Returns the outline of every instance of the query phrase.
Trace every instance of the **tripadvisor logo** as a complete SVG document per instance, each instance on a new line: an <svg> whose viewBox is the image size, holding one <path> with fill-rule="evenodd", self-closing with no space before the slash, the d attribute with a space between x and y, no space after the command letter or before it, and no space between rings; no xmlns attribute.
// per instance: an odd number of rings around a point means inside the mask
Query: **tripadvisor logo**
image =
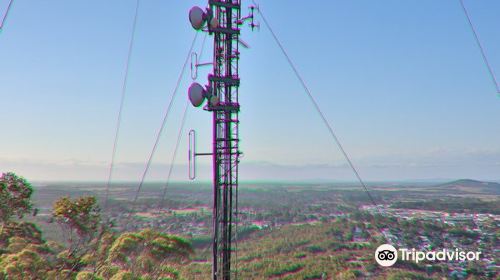
<svg viewBox="0 0 500 280"><path fill-rule="evenodd" d="M395 264L399 255L401 260L406 261L411 261L418 263L425 260L430 261L479 261L481 252L477 251L470 251L468 252L457 249L452 250L444 249L437 251L418 251L414 248L410 250L401 247L398 251L394 246L387 244L381 244L375 252L375 259L378 264L385 267L391 266Z"/></svg>
<svg viewBox="0 0 500 280"><path fill-rule="evenodd" d="M375 259L379 265L386 267L394 265L397 261L398 255L396 248L391 245L387 244L381 244L377 249L375 253Z"/></svg>

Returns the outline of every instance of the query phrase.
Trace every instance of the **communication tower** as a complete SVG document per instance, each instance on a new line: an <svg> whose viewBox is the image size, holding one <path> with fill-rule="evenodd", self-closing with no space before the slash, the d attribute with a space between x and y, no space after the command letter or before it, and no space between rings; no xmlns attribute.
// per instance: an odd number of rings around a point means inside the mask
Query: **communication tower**
<svg viewBox="0 0 500 280"><path fill-rule="evenodd" d="M247 20L251 21L250 26L255 27L252 6L250 15L243 18L241 16L241 0L208 0L208 8L193 7L189 13L189 19L194 29L204 31L213 36L213 71L208 77L208 84L203 86L195 82L190 87L188 91L189 98L193 106L200 107L206 99L206 104L203 109L212 113L213 124L212 153L197 153L195 146L195 131L190 131L190 147L189 151L190 165L190 178L194 179L196 175L195 160L197 156L211 155L213 163L213 216L212 279L230 279L234 273L231 268L235 240L237 216L238 168L241 153L239 149L239 122L238 115L241 107L238 100L240 80L239 73L239 45L249 47L246 43L240 40L240 26ZM196 63L195 68L205 64Z"/></svg>

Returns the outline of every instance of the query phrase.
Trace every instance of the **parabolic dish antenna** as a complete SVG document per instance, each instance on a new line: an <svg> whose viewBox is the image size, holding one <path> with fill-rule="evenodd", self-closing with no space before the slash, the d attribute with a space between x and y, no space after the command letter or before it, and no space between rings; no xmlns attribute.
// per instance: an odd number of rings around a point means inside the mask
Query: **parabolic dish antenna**
<svg viewBox="0 0 500 280"><path fill-rule="evenodd" d="M195 6L191 8L189 12L189 19L192 26L195 30L201 30L205 23L206 18L206 14L205 13L200 7L196 6Z"/></svg>
<svg viewBox="0 0 500 280"><path fill-rule="evenodd" d="M200 84L195 82L196 83L192 83L188 90L188 94L190 102L191 102L194 107L199 107L204 102L206 95L206 91Z"/></svg>

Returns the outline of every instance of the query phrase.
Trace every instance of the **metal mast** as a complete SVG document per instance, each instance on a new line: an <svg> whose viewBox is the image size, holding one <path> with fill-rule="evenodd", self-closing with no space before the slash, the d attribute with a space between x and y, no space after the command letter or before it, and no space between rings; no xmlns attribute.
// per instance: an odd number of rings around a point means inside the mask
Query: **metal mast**
<svg viewBox="0 0 500 280"><path fill-rule="evenodd" d="M213 124L212 153L196 153L194 131L190 131L190 178L194 179L196 173L195 168L191 173L191 166L195 167L195 157L203 155L211 155L213 163L213 249L212 279L216 280L220 279L229 280L235 273L232 263L235 242L238 181L238 167L240 154L239 147L239 124L238 115L240 108L238 100L238 90L240 82L238 70L239 66L239 44L248 47L244 42L239 39L241 25L246 20L251 20L251 28L255 27L253 19L253 7L251 15L243 18L241 16L241 0L208 0L208 7L205 11L198 7L192 7L189 17L192 25L196 30L203 30L206 23L206 31L213 36L213 72L208 77L209 84L204 87L197 83L193 83L189 90L189 98L195 107L201 106L206 98L208 102L204 109L212 112ZM196 67L206 65L206 63L199 64L196 60Z"/></svg>
<svg viewBox="0 0 500 280"><path fill-rule="evenodd" d="M233 233L235 196L232 194L238 191L238 166L240 153L238 149L238 114L240 107L238 100L238 89L240 82L238 74L238 61L239 57L238 44L239 29L237 23L240 18L241 4L239 0L209 0L209 6L218 25L212 23L213 29L210 25L209 30L214 33L214 53L213 73L208 77L213 93L212 102L209 102L207 109L213 112L213 141L212 145L213 159L213 189L214 193L213 218L213 250L212 279L231 279L231 260Z"/></svg>
<svg viewBox="0 0 500 280"><path fill-rule="evenodd" d="M213 91L213 96L206 109L213 112L213 189L214 193L213 202L213 258L212 279L231 279L231 263L234 215L234 197L233 193L237 192L238 184L239 143L238 132L238 114L240 107L238 100L238 89L239 85L238 66L239 53L238 48L239 29L237 23L240 18L241 4L239 0L209 0L209 6L218 25L209 26L209 31L214 33L213 66L213 74L209 75L209 82Z"/></svg>

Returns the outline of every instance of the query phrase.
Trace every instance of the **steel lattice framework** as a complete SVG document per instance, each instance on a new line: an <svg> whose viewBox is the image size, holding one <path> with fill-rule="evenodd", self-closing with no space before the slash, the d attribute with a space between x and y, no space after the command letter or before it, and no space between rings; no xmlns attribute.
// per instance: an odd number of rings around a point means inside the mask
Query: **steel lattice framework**
<svg viewBox="0 0 500 280"><path fill-rule="evenodd" d="M208 102L206 109L213 112L213 189L214 193L213 202L213 258L212 279L230 279L232 274L231 261L234 243L236 216L235 208L236 204L235 196L238 190L238 166L240 153L239 148L238 114L240 109L238 101L238 89L239 85L238 64L239 57L238 42L240 30L238 26L241 16L241 0L209 0L209 7L217 24L209 24L209 32L214 35L213 62L213 73L208 76L213 98L219 102Z"/></svg>

